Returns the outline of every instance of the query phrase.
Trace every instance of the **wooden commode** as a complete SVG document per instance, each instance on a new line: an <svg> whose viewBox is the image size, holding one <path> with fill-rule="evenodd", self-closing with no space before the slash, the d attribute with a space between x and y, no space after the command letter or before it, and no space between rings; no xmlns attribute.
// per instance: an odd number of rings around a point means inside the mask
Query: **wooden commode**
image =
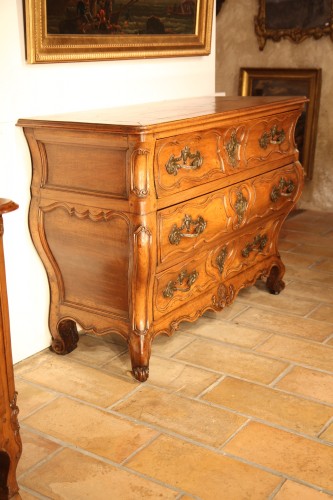
<svg viewBox="0 0 333 500"><path fill-rule="evenodd" d="M194 321L208 309L219 310L232 303L241 288L251 286L259 278L267 278L268 291L278 294L283 288L284 267L277 249L278 235L284 220L300 196L303 184L303 174L294 140L295 125L306 99L301 97L204 97L169 102L19 120L28 142L33 162L32 197L29 217L32 238L47 271L51 292L49 323L52 336L52 349L59 354L71 352L78 343L77 324L85 331L99 335L115 332L127 339L134 376L141 381L147 380L152 340L161 333L172 334L181 321Z"/></svg>

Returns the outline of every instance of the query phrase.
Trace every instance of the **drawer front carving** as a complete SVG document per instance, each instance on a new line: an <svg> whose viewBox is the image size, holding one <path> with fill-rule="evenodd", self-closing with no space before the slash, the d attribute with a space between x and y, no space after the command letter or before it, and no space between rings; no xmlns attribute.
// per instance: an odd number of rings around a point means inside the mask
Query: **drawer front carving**
<svg viewBox="0 0 333 500"><path fill-rule="evenodd" d="M223 173L223 165L220 150L221 137L219 132L214 130L209 130L211 131L198 133L181 135L170 138L158 140L156 144L156 150L154 164L157 193L159 197L164 196L205 183L220 177Z"/></svg>
<svg viewBox="0 0 333 500"><path fill-rule="evenodd" d="M188 258L188 254L194 250L198 250L209 244L221 238L221 234L227 234L232 221L231 217L232 215L231 211L228 207L227 190L221 190L215 193L197 198L188 202L171 207L161 211L157 214L158 228L159 260L162 264L168 262L173 263L173 260L178 260L182 258Z"/></svg>
<svg viewBox="0 0 333 500"><path fill-rule="evenodd" d="M220 241L223 236L228 234L273 212L281 210L287 204L293 204L301 189L303 173L301 167L296 163L234 185L218 191L212 194L196 198L188 202L160 211L157 216L158 224L159 262L162 264L183 258L188 258L189 252L197 251L206 246Z"/></svg>
<svg viewBox="0 0 333 500"><path fill-rule="evenodd" d="M186 263L176 265L169 269L156 275L154 290L154 319L156 320L182 306L189 303L208 290L220 279L216 269L210 272L208 264L208 253L204 254L186 262Z"/></svg>
<svg viewBox="0 0 333 500"><path fill-rule="evenodd" d="M248 268L260 262L270 255L276 252L278 232L284 218L276 218L256 225L236 238L234 242L235 249L227 258L227 262L224 267L223 274L223 278L227 279L234 275L246 270ZM215 255L212 265L216 265L216 259L218 255Z"/></svg>
<svg viewBox="0 0 333 500"><path fill-rule="evenodd" d="M295 152L294 131L295 125L298 117L298 113L288 113L266 118L253 123L249 126L247 136L245 143L244 156L245 163L248 168L255 166L263 162L278 160L282 157L291 154Z"/></svg>

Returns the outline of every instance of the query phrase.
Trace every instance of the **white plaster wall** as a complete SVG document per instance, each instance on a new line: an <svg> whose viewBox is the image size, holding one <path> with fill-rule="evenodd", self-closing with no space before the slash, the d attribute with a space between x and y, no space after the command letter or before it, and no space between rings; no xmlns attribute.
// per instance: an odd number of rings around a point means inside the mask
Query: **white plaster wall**
<svg viewBox="0 0 333 500"><path fill-rule="evenodd" d="M31 65L25 63L23 0L0 0L1 13L0 20L0 178L1 186L0 197L13 199L20 206L19 210L4 216L5 230L4 238L12 341L13 359L17 362L47 347L50 342L48 323L49 290L45 272L31 242L27 221L30 198L31 164L29 152L21 128L15 127L16 119L45 114L124 105L128 104L213 94L215 90L215 28L213 25L212 51L209 56L195 57L165 58L149 60L116 61Z"/></svg>
<svg viewBox="0 0 333 500"><path fill-rule="evenodd" d="M307 208L316 210L333 211L333 138L332 134L333 118L333 96L332 89L333 67L333 41L327 36L319 40L307 39L300 44L296 44L288 40L283 40L277 43L270 40L266 43L264 50L260 52L254 29L254 18L258 13L258 0L225 0L216 22L216 91L225 91L227 95L238 95L239 71L241 67L259 67L322 68L322 85L316 150L314 166L314 176L312 182L307 182L299 204L299 208Z"/></svg>

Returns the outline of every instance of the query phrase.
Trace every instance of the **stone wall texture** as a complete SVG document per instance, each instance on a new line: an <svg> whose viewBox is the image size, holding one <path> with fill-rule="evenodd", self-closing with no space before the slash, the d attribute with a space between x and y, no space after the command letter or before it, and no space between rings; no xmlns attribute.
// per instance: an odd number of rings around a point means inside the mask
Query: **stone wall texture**
<svg viewBox="0 0 333 500"><path fill-rule="evenodd" d="M254 29L254 18L258 13L259 4L258 0L225 0L216 20L216 92L225 92L227 96L238 95L239 83L239 72L241 67L276 68L322 68L322 83L317 138L313 177L312 181L307 181L298 208L326 211L333 211L333 42L328 35L318 40L309 38L298 44L286 39L279 42L267 41L264 50L260 51Z"/></svg>

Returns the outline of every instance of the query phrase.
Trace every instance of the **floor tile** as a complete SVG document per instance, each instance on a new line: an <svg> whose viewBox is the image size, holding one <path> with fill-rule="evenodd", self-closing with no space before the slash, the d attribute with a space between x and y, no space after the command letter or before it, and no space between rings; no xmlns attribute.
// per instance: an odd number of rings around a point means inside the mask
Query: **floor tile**
<svg viewBox="0 0 333 500"><path fill-rule="evenodd" d="M319 271L320 272L324 272L333 273L333 259L324 259L326 260L321 260L319 263L314 266L314 269ZM332 282L333 281L333 277L331 277Z"/></svg>
<svg viewBox="0 0 333 500"><path fill-rule="evenodd" d="M164 357L168 357L172 356L181 349L193 341L193 337L189 334L180 330L176 331L170 338L166 335L160 335L155 338L152 345L152 351L156 354Z"/></svg>
<svg viewBox="0 0 333 500"><path fill-rule="evenodd" d="M299 233L305 232L305 234L309 234L312 239L313 244L316 244L321 235L327 231L330 227L330 223L324 220L319 218L312 223L308 220L301 220L296 217L294 218L290 218L285 221L284 225L284 229L290 232L295 232Z"/></svg>
<svg viewBox="0 0 333 500"><path fill-rule="evenodd" d="M333 404L333 373L332 375L314 370L310 370L296 365L292 370L283 377L275 386L276 387L287 391L306 396L316 399L325 403Z"/></svg>
<svg viewBox="0 0 333 500"><path fill-rule="evenodd" d="M327 338L332 334L332 325L312 319L297 318L297 321L293 315L284 314L263 310L257 307L252 307L237 317L237 323L258 326L266 331L294 335L307 339L314 340L321 342Z"/></svg>
<svg viewBox="0 0 333 500"><path fill-rule="evenodd" d="M207 318L201 318L201 320L191 325L187 331L189 331L201 337L229 343L240 346L251 348L268 338L270 335L262 331L235 323Z"/></svg>
<svg viewBox="0 0 333 500"><path fill-rule="evenodd" d="M333 293L332 280L327 278L324 273L320 273L313 271L309 270L303 274L299 273L299 277L301 281L296 280L294 275L293 278L293 282L289 283L285 291L286 295L290 298L292 297L293 299L297 297L297 301L301 299L314 299L318 302L324 302L332 304L333 302ZM322 278L322 285L316 285L316 279L312 278L311 274L315 272L317 279L319 274L323 275ZM312 281L315 283L310 283L306 281ZM330 286L326 285L330 284ZM308 311L310 311L310 307Z"/></svg>
<svg viewBox="0 0 333 500"><path fill-rule="evenodd" d="M14 371L15 377L19 376L25 372L37 367L45 363L46 363L56 355L49 350L50 349L46 349L24 360L19 362L14 365Z"/></svg>
<svg viewBox="0 0 333 500"><path fill-rule="evenodd" d="M307 255L312 255L313 258L317 260L321 257L324 258L324 257L332 259L333 257L333 250L330 245L326 243L326 245L320 246L307 245L303 245L299 246L296 250L296 253L299 253ZM295 250L289 250L292 252Z"/></svg>
<svg viewBox="0 0 333 500"><path fill-rule="evenodd" d="M40 497L38 497L24 490L20 487L19 494L21 496L15 496L10 500L35 500Z"/></svg>
<svg viewBox="0 0 333 500"><path fill-rule="evenodd" d="M171 391L181 394L194 397L198 395L209 386L218 380L219 375L203 369L187 365L181 362L177 362L173 360L161 358L153 355L150 362L150 374L148 383L154 385L165 388Z"/></svg>
<svg viewBox="0 0 333 500"><path fill-rule="evenodd" d="M221 345L213 342L198 339L175 356L178 359L224 373L239 376L254 381L265 383L271 383L288 365L282 361L270 359L247 351L240 350L225 344Z"/></svg>
<svg viewBox="0 0 333 500"><path fill-rule="evenodd" d="M309 256L285 251L281 251L280 245L279 248L281 252L282 261L286 267L287 271L291 265L297 269L300 269L300 273L301 272L313 265L317 265L317 263L322 262L322 258L315 260L310 254Z"/></svg>
<svg viewBox="0 0 333 500"><path fill-rule="evenodd" d="M21 427L20 432L22 443L22 453L17 469L17 477L42 460L47 458L51 454L60 449L60 445L45 438L31 432Z"/></svg>
<svg viewBox="0 0 333 500"><path fill-rule="evenodd" d="M294 499L307 500L331 500L332 496L304 485L287 480L283 485L277 494L274 498L274 500L290 500Z"/></svg>
<svg viewBox="0 0 333 500"><path fill-rule="evenodd" d="M82 361L88 364L92 364L94 366L100 366L119 354L123 352L127 352L127 345L125 344L111 342L106 340L104 336L100 338L92 335L80 335L80 339L78 343L78 347L70 354L70 360Z"/></svg>
<svg viewBox="0 0 333 500"><path fill-rule="evenodd" d="M333 348L329 346L315 343L304 340L276 335L273 336L256 349L256 351L283 359L307 365L311 367L333 372Z"/></svg>
<svg viewBox="0 0 333 500"><path fill-rule="evenodd" d="M17 404L19 408L19 420L24 418L31 413L42 406L53 400L57 397L54 393L48 392L46 388L45 389L37 387L24 381L20 379L16 379L15 388L18 393Z"/></svg>
<svg viewBox="0 0 333 500"><path fill-rule="evenodd" d="M200 402L187 399L179 396L154 389L143 387L132 396L114 407L114 409L122 414L128 415L138 420L146 422L177 433L192 439L218 448L238 429L246 422L246 418L237 415L222 409L216 408Z"/></svg>
<svg viewBox="0 0 333 500"><path fill-rule="evenodd" d="M118 469L111 465L69 449L65 449L40 467L24 477L22 484L51 499L58 500L104 499L109 498L120 500L163 499L167 500L176 499L177 492L131 473Z"/></svg>
<svg viewBox="0 0 333 500"><path fill-rule="evenodd" d="M25 424L47 435L52 436L62 441L117 462L121 462L138 448L156 436L156 432L142 426L131 423L106 412L65 398L60 398L24 420Z"/></svg>
<svg viewBox="0 0 333 500"><path fill-rule="evenodd" d="M220 376L201 368L192 367L172 359L159 357L153 353L150 359L149 367L150 371L149 378L147 383L153 385L165 388L171 391L190 396L196 396L216 381ZM114 373L118 373L123 375L130 374L131 366L130 360L128 354L124 354L104 365L103 369Z"/></svg>
<svg viewBox="0 0 333 500"><path fill-rule="evenodd" d="M321 321L324 321L332 324L332 334L333 332L333 305L323 304L322 304L314 311L309 315L310 318Z"/></svg>
<svg viewBox="0 0 333 500"><path fill-rule="evenodd" d="M300 297L297 301L291 300L288 291L288 286L283 292L278 295L271 294L267 291L264 282L258 282L257 285L246 289L239 295L239 299L249 304L256 306L260 304L261 307L268 307L275 310L282 310L286 313L291 313L295 315L303 316L307 314L317 306L319 302L305 298Z"/></svg>
<svg viewBox="0 0 333 500"><path fill-rule="evenodd" d="M314 437L318 434L333 415L333 407L305 400L299 397L283 393L277 390L259 385L228 377L203 396L203 399L239 412L243 414L264 420Z"/></svg>
<svg viewBox="0 0 333 500"><path fill-rule="evenodd" d="M329 490L333 492L333 447L327 446L318 442L298 436L289 432L278 429L254 422L250 422L250 424L244 428L224 447L224 451L252 462L279 472L286 474L315 486Z"/></svg>
<svg viewBox="0 0 333 500"><path fill-rule="evenodd" d="M286 270L285 278L289 280L296 280L299 282L288 283L286 290L287 290L288 294L293 293L302 297L315 298L317 301L332 302L333 300L327 288L331 288L333 294L332 283L332 276L324 272L320 272L316 268L304 269L298 266L289 266Z"/></svg>
<svg viewBox="0 0 333 500"><path fill-rule="evenodd" d="M281 482L281 478L267 472L197 446L183 441L166 436L161 436L147 447L127 462L126 466L164 482L183 489L203 500L216 500L221 498L222 492L225 499L250 500L267 500L270 494Z"/></svg>
<svg viewBox="0 0 333 500"><path fill-rule="evenodd" d="M121 397L132 391L138 384L134 379L124 380L116 378L112 375L76 362L68 357L56 357L50 362L34 369L24 374L25 379L68 395L75 395L75 397L91 403L105 408L111 405Z"/></svg>

